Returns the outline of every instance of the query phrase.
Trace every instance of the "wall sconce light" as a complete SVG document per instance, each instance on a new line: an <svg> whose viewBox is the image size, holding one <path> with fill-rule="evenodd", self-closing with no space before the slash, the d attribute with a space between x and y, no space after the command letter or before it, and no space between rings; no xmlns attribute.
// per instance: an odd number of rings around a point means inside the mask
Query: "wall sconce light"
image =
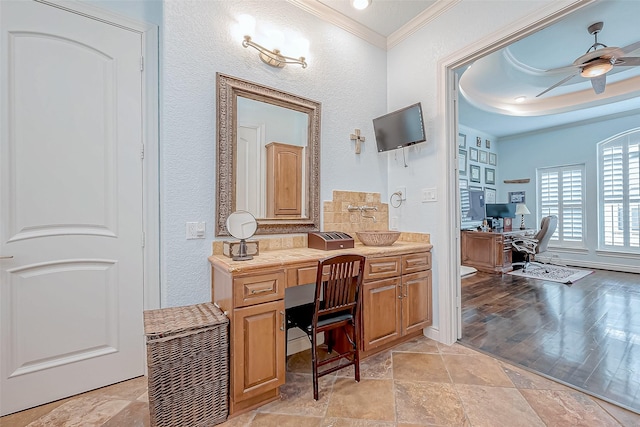
<svg viewBox="0 0 640 427"><path fill-rule="evenodd" d="M307 64L304 57L295 58L282 55L279 49L270 50L258 44L252 40L251 36L245 34L242 44L243 48L251 47L258 50L260 59L265 63L273 67L282 68L287 64L299 64L302 68L306 68Z"/></svg>

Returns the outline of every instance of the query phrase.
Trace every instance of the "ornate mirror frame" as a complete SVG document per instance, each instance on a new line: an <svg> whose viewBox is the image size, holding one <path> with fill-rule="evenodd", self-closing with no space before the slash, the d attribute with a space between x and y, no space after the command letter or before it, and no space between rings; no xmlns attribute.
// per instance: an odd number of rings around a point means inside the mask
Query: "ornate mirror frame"
<svg viewBox="0 0 640 427"><path fill-rule="evenodd" d="M255 234L272 234L303 233L320 230L320 131L321 103L252 82L219 73L217 73L217 146L216 157L217 171L216 194L216 219L215 236L229 236L226 226L226 219L235 210L236 186L236 178L234 169L236 153L237 113L237 97L239 96L276 105L308 114L309 118L307 149L308 186L307 190L308 216L304 218L258 219L258 228Z"/></svg>

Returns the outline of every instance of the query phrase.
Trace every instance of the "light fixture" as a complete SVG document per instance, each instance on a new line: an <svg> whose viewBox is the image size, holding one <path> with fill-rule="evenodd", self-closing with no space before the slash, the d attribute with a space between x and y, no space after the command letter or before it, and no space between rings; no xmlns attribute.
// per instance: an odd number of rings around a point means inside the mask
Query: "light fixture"
<svg viewBox="0 0 640 427"><path fill-rule="evenodd" d="M613 68L612 60L600 58L592 61L588 63L583 67L581 72L581 76L587 78L592 78L597 77L606 73Z"/></svg>
<svg viewBox="0 0 640 427"><path fill-rule="evenodd" d="M525 225L524 215L526 215L530 214L530 212L524 203L519 203L516 205L516 209L515 214L518 215L522 215L520 227L521 230L524 230L526 228Z"/></svg>
<svg viewBox="0 0 640 427"><path fill-rule="evenodd" d="M352 0L352 6L356 9L361 10L365 9L371 4L371 0Z"/></svg>
<svg viewBox="0 0 640 427"><path fill-rule="evenodd" d="M242 44L243 48L252 47L257 50L258 50L260 59L265 63L276 68L282 68L287 64L298 64L302 66L302 68L306 68L307 64L304 57L294 58L283 55L279 49L270 50L254 42L250 35L245 35Z"/></svg>
<svg viewBox="0 0 640 427"><path fill-rule="evenodd" d="M518 96L520 97L516 97L515 100L516 103L522 103L526 100L526 96Z"/></svg>

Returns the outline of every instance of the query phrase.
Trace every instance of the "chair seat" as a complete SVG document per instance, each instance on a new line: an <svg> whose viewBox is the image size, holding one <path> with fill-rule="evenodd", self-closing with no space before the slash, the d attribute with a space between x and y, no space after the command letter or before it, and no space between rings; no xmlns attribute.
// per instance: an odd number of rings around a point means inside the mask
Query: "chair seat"
<svg viewBox="0 0 640 427"><path fill-rule="evenodd" d="M286 313L288 325L289 328L294 327L298 327L308 334L311 334L313 316L315 308L315 303L309 303L303 305L289 308ZM332 315L319 317L317 327L320 328L331 324L353 319L352 313L337 313Z"/></svg>

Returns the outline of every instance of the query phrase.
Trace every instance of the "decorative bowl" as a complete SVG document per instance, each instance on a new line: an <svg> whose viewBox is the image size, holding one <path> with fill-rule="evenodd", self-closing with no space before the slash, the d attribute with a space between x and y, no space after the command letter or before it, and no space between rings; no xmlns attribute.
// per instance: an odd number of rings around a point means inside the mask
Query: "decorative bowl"
<svg viewBox="0 0 640 427"><path fill-rule="evenodd" d="M356 234L361 243L367 246L390 246L398 239L400 235L400 231L360 231L355 233Z"/></svg>

